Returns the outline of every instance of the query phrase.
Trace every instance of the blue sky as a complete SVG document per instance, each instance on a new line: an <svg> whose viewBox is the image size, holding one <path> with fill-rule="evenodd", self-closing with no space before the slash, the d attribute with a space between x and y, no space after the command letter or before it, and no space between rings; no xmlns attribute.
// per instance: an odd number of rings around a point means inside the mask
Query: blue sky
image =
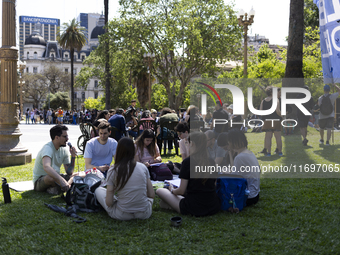
<svg viewBox="0 0 340 255"><path fill-rule="evenodd" d="M243 8L247 13L253 7L256 12L253 25L249 29L249 34L257 34L265 36L269 39L271 44L288 45L284 38L288 35L289 13L289 6L290 0L234 0L225 0L226 3L230 3L235 2L235 10L238 11ZM62 23L67 22L81 13L101 13L104 8L104 0L60 0L56 1L46 0L16 0L17 6L17 23L19 16L33 16L53 18L59 18ZM119 7L118 0L109 0L109 15L112 19L116 13ZM1 4L0 9L3 8Z"/></svg>

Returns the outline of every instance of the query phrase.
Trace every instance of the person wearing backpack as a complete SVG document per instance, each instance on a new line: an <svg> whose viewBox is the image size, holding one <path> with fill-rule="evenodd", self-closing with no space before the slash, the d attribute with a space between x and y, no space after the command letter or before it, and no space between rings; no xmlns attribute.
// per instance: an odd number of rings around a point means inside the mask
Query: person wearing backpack
<svg viewBox="0 0 340 255"><path fill-rule="evenodd" d="M335 114L334 109L334 104L336 99L339 95L340 93L340 89L337 85L333 84L336 88L337 92L330 94L330 86L325 84L324 89L324 95L320 96L318 100L318 104L320 107L319 119L320 135L320 144L324 144L324 130L327 129L327 136L326 145L329 146L329 141L331 137L331 130L333 129L334 125L334 118Z"/></svg>
<svg viewBox="0 0 340 255"><path fill-rule="evenodd" d="M135 160L135 147L132 139L125 137L119 140L115 157L115 165L109 171L107 177L107 189L99 187L95 190L95 194L98 201L107 212L110 217L119 220L146 219L150 217L152 213L153 200L155 195L150 178L149 171L145 165Z"/></svg>

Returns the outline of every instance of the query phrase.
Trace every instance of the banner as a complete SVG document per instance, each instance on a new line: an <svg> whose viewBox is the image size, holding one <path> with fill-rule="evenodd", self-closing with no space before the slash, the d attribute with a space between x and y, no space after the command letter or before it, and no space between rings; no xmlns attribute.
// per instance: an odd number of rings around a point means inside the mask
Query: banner
<svg viewBox="0 0 340 255"><path fill-rule="evenodd" d="M320 43L322 59L323 72L324 82L325 84L332 83L340 83L340 0L313 0L316 5L318 6L319 10L320 36Z"/></svg>

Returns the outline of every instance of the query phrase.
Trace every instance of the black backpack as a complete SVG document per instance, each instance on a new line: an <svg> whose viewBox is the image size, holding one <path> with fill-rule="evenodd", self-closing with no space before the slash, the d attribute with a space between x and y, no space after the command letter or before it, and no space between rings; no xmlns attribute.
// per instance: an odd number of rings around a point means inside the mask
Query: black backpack
<svg viewBox="0 0 340 255"><path fill-rule="evenodd" d="M102 206L98 202L94 193L96 188L100 186L101 180L97 175L93 174L87 174L84 178L77 176L74 177L71 187L67 192L65 199L67 205L73 207L76 211L87 212L96 212L100 210Z"/></svg>
<svg viewBox="0 0 340 255"><path fill-rule="evenodd" d="M324 115L330 115L333 111L333 107L332 103L330 99L330 95L325 96L325 94L322 98L321 104L320 107L320 112Z"/></svg>

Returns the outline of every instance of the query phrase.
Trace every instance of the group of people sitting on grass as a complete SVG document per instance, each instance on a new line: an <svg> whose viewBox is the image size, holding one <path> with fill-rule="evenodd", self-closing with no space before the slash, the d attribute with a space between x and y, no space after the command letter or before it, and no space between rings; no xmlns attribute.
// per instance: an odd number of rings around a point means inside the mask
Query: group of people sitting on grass
<svg viewBox="0 0 340 255"><path fill-rule="evenodd" d="M108 121L102 121L98 126L98 136L87 142L84 155L86 169L96 168L105 174L107 184L106 188L98 187L95 192L97 200L112 218L123 220L127 220L136 218L143 219L149 218L152 213L152 206L155 193L150 178L149 168L150 164L162 162L156 139L157 134L154 130L146 129L135 141L128 137L121 138L118 142L110 136L110 125ZM177 124L176 130L178 135L181 139L180 144L182 162L173 163L169 161L168 165L174 173L178 172L181 180L179 187L175 188L171 185L167 188L159 188L156 192L160 199L160 207L174 210L179 213L197 216L203 216L215 214L221 209L220 201L216 193L216 178L204 175L200 178L193 178L192 174L195 165L204 166L213 166L217 164L226 166L230 165L237 167L235 173L240 174L241 166L248 166L258 165L257 159L252 152L247 149L247 140L243 132L239 130L231 130L227 133L222 133L216 138L215 132L210 130L205 133L201 132L190 132L186 122ZM76 149L70 145L69 152L66 148L68 139L67 132L68 128L63 125L56 125L50 129L51 141L45 145L37 155L33 172L34 191L46 191L52 194L58 194L71 188L72 178L76 175L86 176L84 172L73 173L76 154ZM260 185L259 172L242 174L247 180L250 193L247 201L248 205L255 204L259 198ZM65 166L66 174L60 174L61 164ZM114 165L110 165L114 157Z"/></svg>

